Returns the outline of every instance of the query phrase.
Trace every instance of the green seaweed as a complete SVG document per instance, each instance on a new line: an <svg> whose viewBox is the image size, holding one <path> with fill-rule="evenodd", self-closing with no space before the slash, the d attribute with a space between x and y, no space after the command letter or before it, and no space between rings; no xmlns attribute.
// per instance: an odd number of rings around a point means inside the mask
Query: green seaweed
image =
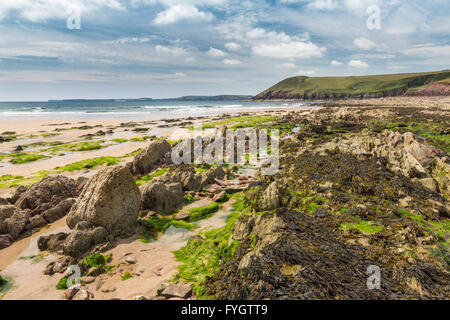
<svg viewBox="0 0 450 320"><path fill-rule="evenodd" d="M370 221L359 220L356 222L347 222L341 223L340 228L345 232L347 232L352 229L355 229L367 234L373 234L381 232L384 228L383 226L376 222Z"/></svg>
<svg viewBox="0 0 450 320"><path fill-rule="evenodd" d="M203 238L197 237L190 240L186 246L174 252L176 259L183 263L179 268L179 276L184 280L193 283L193 289L196 293L198 299L206 298L206 289L203 284L207 276L211 276L217 271L221 263L232 257L239 243L238 241L234 240L230 242L230 239L234 225L238 219L244 212L246 208L241 193L233 195L236 200L232 207L232 212L228 218L226 226L221 228L204 233Z"/></svg>
<svg viewBox="0 0 450 320"><path fill-rule="evenodd" d="M212 203L206 206L199 207L190 209L189 212L189 216L188 221L192 222L200 220L207 218L211 216L221 208L217 202L212 202Z"/></svg>

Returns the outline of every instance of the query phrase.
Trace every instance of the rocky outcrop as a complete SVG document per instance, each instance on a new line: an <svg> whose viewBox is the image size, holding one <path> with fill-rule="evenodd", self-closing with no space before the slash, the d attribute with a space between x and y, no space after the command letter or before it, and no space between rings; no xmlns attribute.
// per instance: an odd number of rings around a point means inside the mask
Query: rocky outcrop
<svg viewBox="0 0 450 320"><path fill-rule="evenodd" d="M74 180L63 176L59 175L54 177L46 177L33 185L23 193L15 203L15 206L22 210L27 209L31 210L30 214L33 216L44 212L58 205L62 201L68 198L72 198L77 197L77 194Z"/></svg>
<svg viewBox="0 0 450 320"><path fill-rule="evenodd" d="M108 168L100 171L93 177L84 188L79 198L73 206L67 217L67 224L72 230L81 222L86 222L94 226L100 226L104 228L113 236L126 236L132 234L135 230L138 215L141 203L141 197L135 181L128 168L120 165Z"/></svg>
<svg viewBox="0 0 450 320"><path fill-rule="evenodd" d="M162 140L152 141L149 146L136 156L132 163L129 166L131 172L136 175L144 175L150 173L155 166L162 163L167 161L170 157L171 145L164 139L160 139Z"/></svg>
<svg viewBox="0 0 450 320"><path fill-rule="evenodd" d="M187 170L180 173L180 178L183 188L184 191L193 191L197 192L201 190L202 186L202 177L200 174L196 173L194 169L192 167L191 170Z"/></svg>
<svg viewBox="0 0 450 320"><path fill-rule="evenodd" d="M377 254L375 248L350 243L341 238L341 231L338 224L328 216L314 217L291 210L281 209L274 213L256 216L243 216L234 228L233 239L240 240L241 244L231 259L221 266L214 276L206 280L207 293L218 299L244 300L265 299L292 299L296 300L339 299L408 299L445 298L448 294L449 279L448 274L432 264L419 261L414 265L402 264L397 250L384 250L383 255ZM367 281L371 274L367 272L369 266L380 266L382 270L382 281L381 288L377 290L368 290ZM405 285L414 281L416 286Z"/></svg>
<svg viewBox="0 0 450 320"><path fill-rule="evenodd" d="M274 180L267 188L263 193L259 202L259 211L269 211L278 208L280 204L280 200L279 193L277 185L277 184Z"/></svg>
<svg viewBox="0 0 450 320"><path fill-rule="evenodd" d="M3 200L0 205L0 232L1 242L0 247L4 248L8 246L15 240L21 237L29 235L46 225L55 221L66 215L75 201L77 194L73 180L63 176L57 176L53 177L47 177L28 188L22 187L17 188L14 195L7 200L15 205L6 204Z"/></svg>
<svg viewBox="0 0 450 320"><path fill-rule="evenodd" d="M168 173L151 181L140 188L142 196L142 207L144 210L148 210L156 212L160 214L169 214L180 208L184 202L184 197L183 186L178 175L173 175Z"/></svg>
<svg viewBox="0 0 450 320"><path fill-rule="evenodd" d="M386 131L381 133L372 135L367 131L362 134L350 134L333 140L315 148L315 152L323 155L339 153L350 153L359 156L372 155L377 158L386 159L386 164L391 171L402 174L407 177L420 179L427 178L427 170L430 166L435 158L443 155L443 152L421 141L410 132L403 133Z"/></svg>

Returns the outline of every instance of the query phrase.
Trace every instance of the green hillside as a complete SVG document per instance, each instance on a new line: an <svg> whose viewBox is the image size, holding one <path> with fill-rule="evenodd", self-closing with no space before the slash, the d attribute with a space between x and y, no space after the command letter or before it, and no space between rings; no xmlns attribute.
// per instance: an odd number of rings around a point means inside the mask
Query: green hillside
<svg viewBox="0 0 450 320"><path fill-rule="evenodd" d="M421 73L378 75L337 77L314 77L300 76L288 78L259 94L253 99L257 100L284 99L327 99L350 98L360 98L394 96L407 94L423 88L432 83L450 84L450 70Z"/></svg>

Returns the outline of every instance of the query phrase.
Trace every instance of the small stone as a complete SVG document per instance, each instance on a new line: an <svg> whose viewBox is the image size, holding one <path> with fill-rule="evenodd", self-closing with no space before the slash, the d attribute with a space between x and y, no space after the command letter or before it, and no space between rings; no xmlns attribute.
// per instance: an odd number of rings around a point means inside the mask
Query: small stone
<svg viewBox="0 0 450 320"><path fill-rule="evenodd" d="M130 264L136 264L137 262L137 260L136 259L132 257L128 257L127 259L126 257L126 262Z"/></svg>
<svg viewBox="0 0 450 320"><path fill-rule="evenodd" d="M192 289L189 285L185 284L174 284L170 283L172 284L168 284L166 288L161 292L161 295L170 298L176 297L184 299L187 299L192 293Z"/></svg>
<svg viewBox="0 0 450 320"><path fill-rule="evenodd" d="M138 295L134 297L133 300L148 300L145 296L141 295Z"/></svg>
<svg viewBox="0 0 450 320"><path fill-rule="evenodd" d="M69 288L71 289L67 289L64 293L64 298L67 300L72 300L72 299L79 290L78 288Z"/></svg>
<svg viewBox="0 0 450 320"><path fill-rule="evenodd" d="M84 276L83 278L82 276L80 280L85 283L88 284L95 282L95 279L97 278L90 276Z"/></svg>
<svg viewBox="0 0 450 320"><path fill-rule="evenodd" d="M86 290L80 290L73 296L72 300L89 300L90 298L90 293Z"/></svg>

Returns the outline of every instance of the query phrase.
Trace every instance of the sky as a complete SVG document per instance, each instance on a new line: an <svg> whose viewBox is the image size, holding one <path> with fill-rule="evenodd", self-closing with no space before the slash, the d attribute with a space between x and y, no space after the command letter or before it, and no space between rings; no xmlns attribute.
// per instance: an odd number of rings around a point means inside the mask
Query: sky
<svg viewBox="0 0 450 320"><path fill-rule="evenodd" d="M450 55L450 0L253 0L48 0L0 0L0 101L44 101L50 99L64 99L139 98L143 97L162 98L190 95L245 94L255 95L285 78L298 75L315 76L332 76L419 72L449 69Z"/></svg>

